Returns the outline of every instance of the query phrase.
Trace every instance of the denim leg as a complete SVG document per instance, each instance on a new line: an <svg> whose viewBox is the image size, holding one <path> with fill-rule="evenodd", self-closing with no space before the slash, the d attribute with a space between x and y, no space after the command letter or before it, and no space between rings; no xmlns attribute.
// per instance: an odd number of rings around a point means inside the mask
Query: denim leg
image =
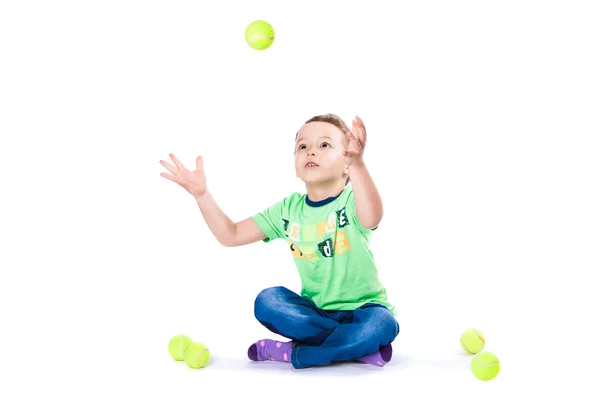
<svg viewBox="0 0 600 400"><path fill-rule="evenodd" d="M291 362L295 368L305 368L313 366L327 365L337 361L345 361L354 360L377 351L380 347L390 343L395 339L399 332L399 324L390 311L384 306L372 304L368 304L356 309L349 317L335 328L320 345L309 345L302 343L292 349Z"/></svg>
<svg viewBox="0 0 600 400"><path fill-rule="evenodd" d="M255 301L255 316L260 323L272 332L299 342L316 345L321 344L339 324L327 313L319 309L313 301L307 298L303 297L284 287L280 286L265 289L260 292Z"/></svg>

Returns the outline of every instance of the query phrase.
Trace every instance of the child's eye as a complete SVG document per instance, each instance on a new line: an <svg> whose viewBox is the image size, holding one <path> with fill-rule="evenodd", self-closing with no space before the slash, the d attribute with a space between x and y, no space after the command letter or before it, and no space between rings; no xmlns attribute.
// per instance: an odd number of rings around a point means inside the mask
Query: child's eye
<svg viewBox="0 0 600 400"><path fill-rule="evenodd" d="M305 148L305 144L304 146L303 144L299 146L299 147L297 148L301 150Z"/></svg>
<svg viewBox="0 0 600 400"><path fill-rule="evenodd" d="M325 142L321 144L323 145L321 146L325 146L329 147L329 144Z"/></svg>

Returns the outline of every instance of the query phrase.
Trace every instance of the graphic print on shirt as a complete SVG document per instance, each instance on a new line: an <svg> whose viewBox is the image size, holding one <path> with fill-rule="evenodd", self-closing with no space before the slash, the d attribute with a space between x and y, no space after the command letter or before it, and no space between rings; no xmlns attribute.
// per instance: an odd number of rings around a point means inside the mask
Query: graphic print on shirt
<svg viewBox="0 0 600 400"><path fill-rule="evenodd" d="M288 243L294 259L303 258L313 263L317 262L320 258L330 258L337 254L343 254L349 251L351 247L344 228L350 224L345 208L329 214L327 220L308 225L302 225L298 222L282 219L284 231L288 239Z"/></svg>
<svg viewBox="0 0 600 400"><path fill-rule="evenodd" d="M333 255L333 242L331 238L330 238L322 242L317 245L318 249L320 252L324 257L332 257Z"/></svg>

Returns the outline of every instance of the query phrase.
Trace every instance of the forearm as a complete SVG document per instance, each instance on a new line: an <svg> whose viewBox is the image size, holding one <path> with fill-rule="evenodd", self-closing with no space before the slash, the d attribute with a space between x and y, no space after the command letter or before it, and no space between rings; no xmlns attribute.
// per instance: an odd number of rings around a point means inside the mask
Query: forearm
<svg viewBox="0 0 600 400"><path fill-rule="evenodd" d="M235 240L236 234L236 225L220 208L211 194L208 189L207 189L204 195L195 197L197 203L205 221L216 239L224 246L229 246Z"/></svg>
<svg viewBox="0 0 600 400"><path fill-rule="evenodd" d="M382 200L375 184L364 162L360 161L349 166L349 170L352 187L355 199L357 217L363 226L370 229L376 227L380 222L383 216L383 207Z"/></svg>

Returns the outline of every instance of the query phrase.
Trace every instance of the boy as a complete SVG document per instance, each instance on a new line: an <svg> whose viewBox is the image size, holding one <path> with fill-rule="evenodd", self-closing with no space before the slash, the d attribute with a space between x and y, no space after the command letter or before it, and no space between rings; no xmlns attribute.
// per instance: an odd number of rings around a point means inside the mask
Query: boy
<svg viewBox="0 0 600 400"><path fill-rule="evenodd" d="M280 238L287 241L302 282L300 296L284 287L265 288L255 299L255 316L260 323L273 332L291 339L288 343L265 339L252 344L248 350L248 357L255 361L269 360L287 362L297 369L352 360L382 366L392 358L391 343L399 333L394 306L388 302L385 288L380 284L369 242L371 232L376 229L383 216L382 200L363 160L367 129L359 116L352 121L352 131L336 114L325 114L308 119L296 134L295 161L296 174L305 184L307 194L295 193L256 215L235 223L220 209L208 190L201 157L196 158L196 171L188 171L175 156L170 154L175 166L161 160L161 164L171 172L160 175L177 183L193 195L207 224L218 241L225 246L237 246Z"/></svg>

